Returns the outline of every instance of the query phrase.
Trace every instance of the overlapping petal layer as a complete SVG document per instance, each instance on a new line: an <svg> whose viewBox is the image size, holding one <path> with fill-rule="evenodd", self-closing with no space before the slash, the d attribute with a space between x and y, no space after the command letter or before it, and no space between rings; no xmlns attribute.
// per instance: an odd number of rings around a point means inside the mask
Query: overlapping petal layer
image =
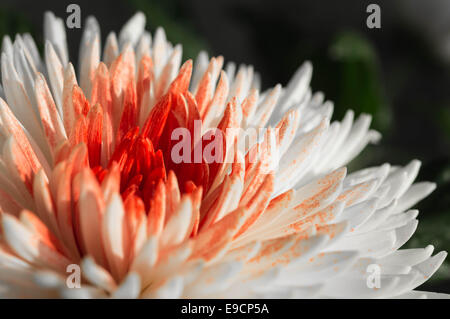
<svg viewBox="0 0 450 319"><path fill-rule="evenodd" d="M163 29L158 29L152 37L145 29L145 15L137 12L117 35L111 32L101 53L99 25L93 17L88 18L81 42L78 78L69 59L63 22L51 13L46 13L44 30L46 41L43 60L29 34L3 38L1 62L2 81L0 107L0 293L2 297L145 298L266 297L279 298L344 297L441 297L437 295L412 291L434 273L447 255L443 252L433 255L433 248L398 250L416 231L418 211L409 209L434 189L434 183L414 183L421 163L413 161L404 167L383 165L349 173L344 166L367 145L380 139L379 133L369 129L371 117L363 114L355 120L352 110L340 121L330 122L333 106L321 93L312 93L309 84L313 69L309 63L303 64L285 88L279 85L265 91L260 90L259 75L249 66L224 63L223 57L208 57L203 51L194 62L189 60L182 64L182 48L167 41ZM182 127L193 136L190 158L201 157L195 162L176 161L171 154L176 143L171 133ZM202 155L212 130L223 131L221 161L210 162ZM72 289L66 285L69 264L81 265L82 288ZM378 289L368 288L368 265L378 265L382 271ZM239 145L245 129L267 129L261 139ZM263 150L255 159L251 154L254 149Z"/></svg>

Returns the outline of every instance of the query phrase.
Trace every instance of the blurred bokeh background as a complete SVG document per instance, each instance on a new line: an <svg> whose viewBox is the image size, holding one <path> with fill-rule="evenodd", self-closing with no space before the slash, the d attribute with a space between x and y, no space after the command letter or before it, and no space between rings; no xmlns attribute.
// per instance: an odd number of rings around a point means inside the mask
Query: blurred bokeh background
<svg viewBox="0 0 450 319"><path fill-rule="evenodd" d="M0 0L0 35L30 32L42 47L42 27L43 13L49 9L62 18L67 17L66 8L69 3L79 3L83 22L88 15L95 15L101 24L103 41L110 30L119 31L123 23L138 9L147 15L147 28L153 32L159 25L164 27L170 41L183 44L184 59L195 58L203 48L213 55L223 55L226 60L253 65L260 74L264 88L280 83L285 84L303 60L312 60L314 68L312 86L315 91L323 91L328 99L335 102L335 119L340 119L349 107L358 114L363 112L373 114L373 127L384 135L380 145L368 147L358 159L351 163L351 169L387 162L404 165L414 158L421 160L423 164L418 180L435 181L438 185L437 190L419 205L419 227L407 247L423 247L432 243L437 251L450 249L450 0L426 0L369 1L359 0L336 1L330 0L296 1L217 0L213 1L191 0L132 0L48 1ZM420 289L450 293L450 257L436 275ZM369 29L366 25L368 3L377 3L381 8L381 29ZM67 30L71 60L77 61L77 50L81 36L81 29Z"/></svg>

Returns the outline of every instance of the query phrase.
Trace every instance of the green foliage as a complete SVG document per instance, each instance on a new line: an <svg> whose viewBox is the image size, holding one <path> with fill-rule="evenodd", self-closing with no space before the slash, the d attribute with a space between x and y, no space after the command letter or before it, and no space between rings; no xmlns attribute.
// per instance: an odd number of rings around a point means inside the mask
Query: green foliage
<svg viewBox="0 0 450 319"><path fill-rule="evenodd" d="M364 113L372 114L373 118L373 127L385 133L389 129L391 122L391 112L388 104L385 98L382 85L380 79L378 61L376 51L367 38L360 34L351 31L347 31L339 34L330 47L330 55L337 65L337 76L338 94L335 101L336 105L336 111L339 118L343 115L345 109L352 108L357 114Z"/></svg>
<svg viewBox="0 0 450 319"><path fill-rule="evenodd" d="M11 11L3 7L0 7L0 38L4 38L2 36L9 35L13 41L14 39L14 35L18 33L22 33L31 32L32 28L30 23L24 16L19 13Z"/></svg>
<svg viewBox="0 0 450 319"><path fill-rule="evenodd" d="M446 105L445 107L441 109L441 111L436 114L436 121L440 126L445 134L450 138L450 105Z"/></svg>

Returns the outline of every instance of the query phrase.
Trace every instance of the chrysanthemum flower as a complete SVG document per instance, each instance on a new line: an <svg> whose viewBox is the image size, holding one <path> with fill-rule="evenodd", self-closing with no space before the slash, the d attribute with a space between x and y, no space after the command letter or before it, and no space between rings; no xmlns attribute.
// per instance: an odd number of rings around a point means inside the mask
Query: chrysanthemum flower
<svg viewBox="0 0 450 319"><path fill-rule="evenodd" d="M307 63L300 67L286 87L279 85L260 93L258 77L251 66L224 64L224 59L200 53L194 64L187 60L180 68L183 49L168 42L161 28L152 36L144 30L146 17L139 12L123 27L118 36L111 32L101 53L99 25L94 18L88 18L81 42L77 76L69 58L63 21L47 12L44 25L45 51L43 60L29 34L17 35L13 43L8 36L3 39L1 62L2 87L0 105L1 152L0 163L0 296L5 297L137 297L188 298L295 297L416 297L441 295L412 291L435 272L447 254L443 252L433 255L433 247L398 250L416 231L418 211L408 209L435 189L434 183L413 183L421 164L416 160L402 168L386 164L347 174L345 165L367 145L379 139L379 133L369 129L371 118L367 114L356 118L350 110L341 122L330 122L333 107L321 93L312 94L309 84L313 68ZM253 143L244 143L243 151L237 147L239 134L224 133L222 158L229 161L208 162L202 157L199 162L174 161L171 154L174 143L171 134L175 128L184 128L193 134L195 121L202 121L201 134L206 135L206 127L224 131L228 128L269 128L262 138ZM72 288L66 284L72 264L81 266L81 288ZM368 284L373 269L379 269L379 282L375 286ZM249 155L253 148L265 149L252 162ZM273 158L279 158L278 166L270 166ZM195 149L199 141L191 141Z"/></svg>

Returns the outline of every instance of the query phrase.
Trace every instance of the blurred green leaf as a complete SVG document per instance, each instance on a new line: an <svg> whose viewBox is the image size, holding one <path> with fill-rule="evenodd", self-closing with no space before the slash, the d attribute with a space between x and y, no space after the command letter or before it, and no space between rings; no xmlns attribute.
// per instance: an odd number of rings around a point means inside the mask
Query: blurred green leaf
<svg viewBox="0 0 450 319"><path fill-rule="evenodd" d="M3 38L3 36L8 35L11 37L12 41L14 41L14 35L18 33L32 32L32 27L28 20L21 14L16 12L11 11L4 7L0 8L0 37Z"/></svg>
<svg viewBox="0 0 450 319"><path fill-rule="evenodd" d="M345 110L349 108L353 109L357 114L364 113L370 113L373 117L373 127L378 130L384 133L388 130L391 124L391 111L384 94L380 79L378 60L376 51L367 38L358 33L350 31L339 33L329 48L330 57L338 64L337 77L338 89L336 101L336 114L340 119L344 114Z"/></svg>
<svg viewBox="0 0 450 319"><path fill-rule="evenodd" d="M436 118L436 122L439 123L444 132L448 135L446 136L450 136L450 106L447 105L447 106L441 109L438 113Z"/></svg>

